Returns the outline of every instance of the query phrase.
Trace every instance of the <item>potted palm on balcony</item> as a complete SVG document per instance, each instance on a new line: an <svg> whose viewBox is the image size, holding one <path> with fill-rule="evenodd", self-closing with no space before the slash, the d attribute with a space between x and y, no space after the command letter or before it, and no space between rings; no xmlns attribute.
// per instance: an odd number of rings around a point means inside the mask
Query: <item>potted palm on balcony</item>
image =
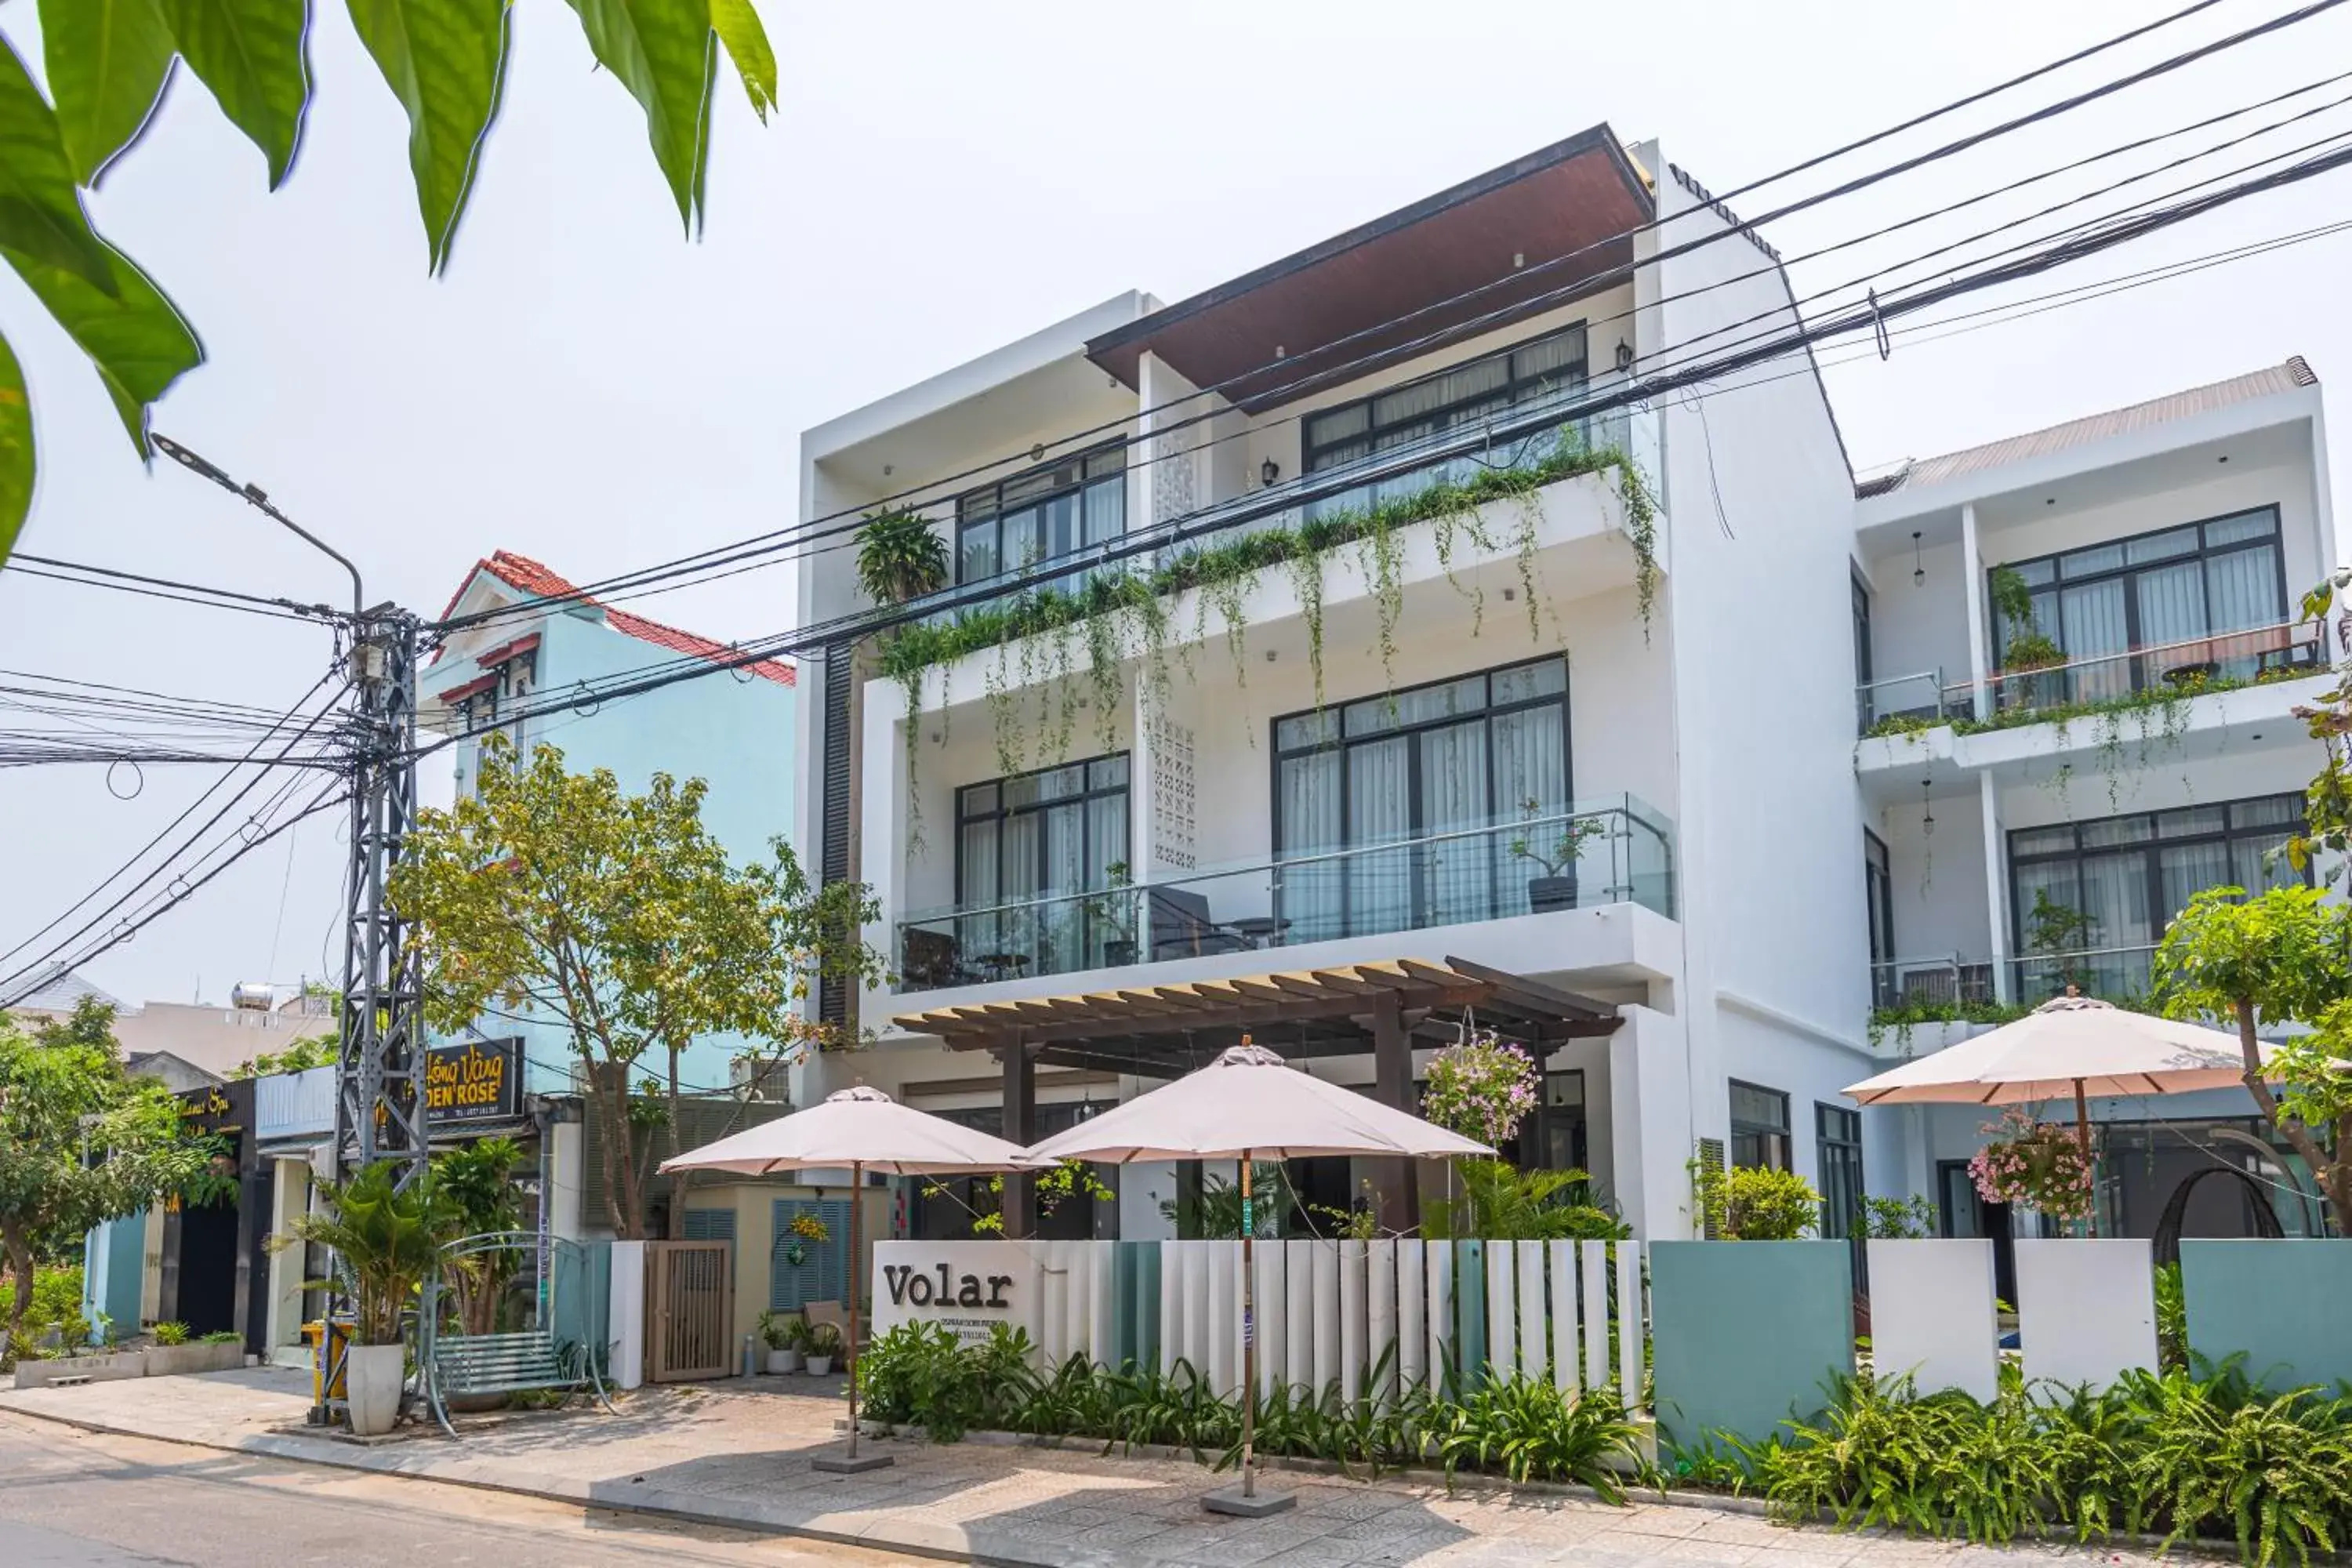
<svg viewBox="0 0 2352 1568"><path fill-rule="evenodd" d="M867 515L857 531L856 571L860 585L877 605L902 604L940 590L950 580L950 563L945 542L919 511L905 507Z"/></svg>
<svg viewBox="0 0 2352 1568"><path fill-rule="evenodd" d="M1528 884L1528 905L1532 913L1572 910L1577 904L1577 880L1574 872L1582 844L1601 831L1601 823L1590 817L1570 817L1563 822L1531 828L1511 840L1510 854L1540 868L1542 875L1531 877ZM1523 816L1532 819L1540 815L1540 804L1531 798L1522 803Z"/></svg>

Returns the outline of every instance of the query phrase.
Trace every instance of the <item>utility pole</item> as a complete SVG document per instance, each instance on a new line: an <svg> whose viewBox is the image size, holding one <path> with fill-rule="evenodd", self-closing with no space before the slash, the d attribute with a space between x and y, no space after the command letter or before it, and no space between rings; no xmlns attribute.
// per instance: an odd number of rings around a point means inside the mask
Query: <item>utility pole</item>
<svg viewBox="0 0 2352 1568"><path fill-rule="evenodd" d="M415 751L417 620L412 614L385 605L362 613L352 652L357 706L352 734L351 825L343 994L334 1154L340 1177L347 1153L359 1169L386 1159L401 1163L396 1183L404 1188L423 1172L427 1155L420 961L408 946L404 923L386 902L385 886L415 822L416 805Z"/></svg>

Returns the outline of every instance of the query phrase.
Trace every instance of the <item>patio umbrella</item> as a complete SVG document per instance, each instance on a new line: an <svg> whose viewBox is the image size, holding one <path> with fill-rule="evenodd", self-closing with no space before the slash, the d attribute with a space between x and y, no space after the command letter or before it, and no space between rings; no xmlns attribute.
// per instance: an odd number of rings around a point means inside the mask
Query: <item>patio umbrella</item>
<svg viewBox="0 0 2352 1568"><path fill-rule="evenodd" d="M2016 1104L2074 1096L2079 1142L2087 1163L2092 1154L2087 1100L2093 1096L2159 1095L2239 1086L2246 1069L2239 1038L2217 1029L2119 1008L2106 1002L2071 994L2046 1002L2024 1017L1848 1088L1843 1092L1863 1105L1920 1103Z"/></svg>
<svg viewBox="0 0 2352 1568"><path fill-rule="evenodd" d="M1255 1487L1254 1455L1255 1353L1254 1307L1252 1162L1257 1158L1491 1155L1492 1149L1291 1068L1272 1050L1253 1046L1244 1035L1243 1043L1223 1052L1211 1065L1079 1124L1033 1147L1031 1154L1042 1160L1081 1159L1109 1163L1170 1160L1238 1160L1243 1202L1241 1283L1244 1360L1242 1487L1238 1495L1213 1492L1204 1500L1210 1510L1253 1517L1278 1511L1296 1501L1288 1495L1260 1497Z"/></svg>
<svg viewBox="0 0 2352 1568"><path fill-rule="evenodd" d="M892 1462L887 1455L857 1456L856 1379L854 1365L859 1320L859 1229L864 1173L870 1169L895 1175L966 1174L1033 1169L1040 1163L1011 1142L898 1104L879 1089L857 1085L831 1094L822 1104L755 1127L662 1163L661 1171L709 1170L752 1175L814 1168L846 1167L852 1171L847 1305L852 1370L848 1378L849 1437L846 1458L814 1460L817 1469L848 1472L881 1468Z"/></svg>

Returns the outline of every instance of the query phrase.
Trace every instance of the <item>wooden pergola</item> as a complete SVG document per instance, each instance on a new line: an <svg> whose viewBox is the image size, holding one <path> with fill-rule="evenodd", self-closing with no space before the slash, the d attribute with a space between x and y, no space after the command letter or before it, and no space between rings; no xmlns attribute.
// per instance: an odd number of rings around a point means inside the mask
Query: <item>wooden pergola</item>
<svg viewBox="0 0 2352 1568"><path fill-rule="evenodd" d="M900 1015L892 1021L901 1031L939 1037L950 1049L990 1052L1003 1064L1003 1136L1024 1145L1035 1138L1034 1073L1038 1064L1172 1079L1207 1063L1243 1036L1293 1059L1370 1054L1374 1058L1375 1097L1381 1104L1412 1110L1412 1050L1454 1041L1470 1016L1543 1052L1568 1040L1609 1036L1622 1023L1612 1005L1453 956L1437 963L1412 958L951 1007ZM1406 1162L1398 1161L1374 1183L1384 1226L1402 1230L1414 1223L1414 1184ZM1013 1177L1004 1193L1008 1234L1025 1234L1030 1212L1027 1178Z"/></svg>

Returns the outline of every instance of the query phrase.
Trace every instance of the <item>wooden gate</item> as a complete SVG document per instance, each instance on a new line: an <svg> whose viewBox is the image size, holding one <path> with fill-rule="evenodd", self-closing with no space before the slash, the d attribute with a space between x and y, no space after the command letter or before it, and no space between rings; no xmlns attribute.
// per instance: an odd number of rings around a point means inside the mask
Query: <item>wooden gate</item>
<svg viewBox="0 0 2352 1568"><path fill-rule="evenodd" d="M732 1341L733 1302L732 1245L725 1241L653 1241L646 1243L646 1378L655 1383L696 1380L730 1375L738 1370Z"/></svg>

